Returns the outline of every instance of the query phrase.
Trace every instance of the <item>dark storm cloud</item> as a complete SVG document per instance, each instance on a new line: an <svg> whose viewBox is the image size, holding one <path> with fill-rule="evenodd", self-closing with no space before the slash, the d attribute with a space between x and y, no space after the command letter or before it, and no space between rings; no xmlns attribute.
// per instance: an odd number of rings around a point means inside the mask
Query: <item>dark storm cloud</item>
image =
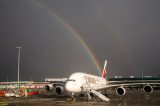
<svg viewBox="0 0 160 106"><path fill-rule="evenodd" d="M124 0L120 1L104 0L99 1L97 0L83 0L79 1L71 0L66 0L62 1L56 0L51 0L46 1L42 0L34 1L27 0L29 1L16 0L12 1L6 0L0 0L0 49L1 53L0 58L0 80L6 80L7 76L9 80L16 80L17 64L17 55L18 51L15 46L22 46L23 48L21 57L21 80L27 80L32 79L37 80L44 79L44 77L67 77L70 73L78 71L89 72L94 74L98 74L97 70L93 63L80 43L66 27L66 26L55 17L49 13L52 12L62 18L79 33L86 43L92 50L101 66L103 65L104 59L108 58L108 74L111 76L120 75L124 76L135 75L140 75L142 69L146 75L158 75L160 67L159 66L160 60L159 56L160 52L159 43L160 35L160 13L159 0L140 0L142 1L134 0ZM43 4L43 7L39 6L37 3Z"/></svg>

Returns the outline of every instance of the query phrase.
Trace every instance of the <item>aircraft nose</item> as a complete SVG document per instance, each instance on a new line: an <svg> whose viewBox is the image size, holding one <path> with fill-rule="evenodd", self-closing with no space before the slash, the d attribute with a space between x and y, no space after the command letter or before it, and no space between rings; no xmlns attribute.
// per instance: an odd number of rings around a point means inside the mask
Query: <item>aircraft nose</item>
<svg viewBox="0 0 160 106"><path fill-rule="evenodd" d="M72 82L67 82L65 87L68 92L75 92L75 87Z"/></svg>
<svg viewBox="0 0 160 106"><path fill-rule="evenodd" d="M77 92L81 92L81 88L80 87L77 83L73 82L67 82L65 86L66 90L69 92L76 93Z"/></svg>
<svg viewBox="0 0 160 106"><path fill-rule="evenodd" d="M67 82L65 86L65 87L68 92L72 92L71 87L72 89L70 82Z"/></svg>

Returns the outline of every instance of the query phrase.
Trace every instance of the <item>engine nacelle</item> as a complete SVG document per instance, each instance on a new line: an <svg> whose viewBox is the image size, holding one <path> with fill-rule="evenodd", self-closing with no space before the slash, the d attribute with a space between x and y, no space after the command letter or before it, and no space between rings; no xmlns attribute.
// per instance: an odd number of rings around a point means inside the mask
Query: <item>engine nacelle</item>
<svg viewBox="0 0 160 106"><path fill-rule="evenodd" d="M45 90L45 91L49 92L53 90L54 88L53 84L47 84L47 86L46 84L44 88Z"/></svg>
<svg viewBox="0 0 160 106"><path fill-rule="evenodd" d="M121 96L125 95L126 91L124 87L118 87L116 90L116 94L120 96Z"/></svg>
<svg viewBox="0 0 160 106"><path fill-rule="evenodd" d="M143 91L146 93L152 93L153 91L153 87L149 85L146 85L143 87Z"/></svg>
<svg viewBox="0 0 160 106"><path fill-rule="evenodd" d="M63 86L56 86L55 91L55 93L60 95L64 93L65 90Z"/></svg>

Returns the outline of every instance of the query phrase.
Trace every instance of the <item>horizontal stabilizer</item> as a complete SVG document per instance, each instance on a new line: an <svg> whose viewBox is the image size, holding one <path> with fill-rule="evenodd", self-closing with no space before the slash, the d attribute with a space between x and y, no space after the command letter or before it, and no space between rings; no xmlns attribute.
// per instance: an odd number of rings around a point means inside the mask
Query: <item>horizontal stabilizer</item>
<svg viewBox="0 0 160 106"><path fill-rule="evenodd" d="M103 100L107 102L111 100L99 92L94 90L89 91L91 92Z"/></svg>

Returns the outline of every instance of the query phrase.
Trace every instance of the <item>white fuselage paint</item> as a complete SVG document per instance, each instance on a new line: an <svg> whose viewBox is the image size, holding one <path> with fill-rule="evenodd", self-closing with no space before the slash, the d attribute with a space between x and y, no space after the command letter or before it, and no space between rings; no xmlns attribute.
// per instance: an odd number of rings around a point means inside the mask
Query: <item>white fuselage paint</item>
<svg viewBox="0 0 160 106"><path fill-rule="evenodd" d="M76 72L76 73L71 74L71 76L70 76L68 81L67 82L65 87L68 92L76 93L85 92L86 92L90 89L98 90L104 86L108 85L108 83L106 79L98 76L93 75L80 72Z"/></svg>

